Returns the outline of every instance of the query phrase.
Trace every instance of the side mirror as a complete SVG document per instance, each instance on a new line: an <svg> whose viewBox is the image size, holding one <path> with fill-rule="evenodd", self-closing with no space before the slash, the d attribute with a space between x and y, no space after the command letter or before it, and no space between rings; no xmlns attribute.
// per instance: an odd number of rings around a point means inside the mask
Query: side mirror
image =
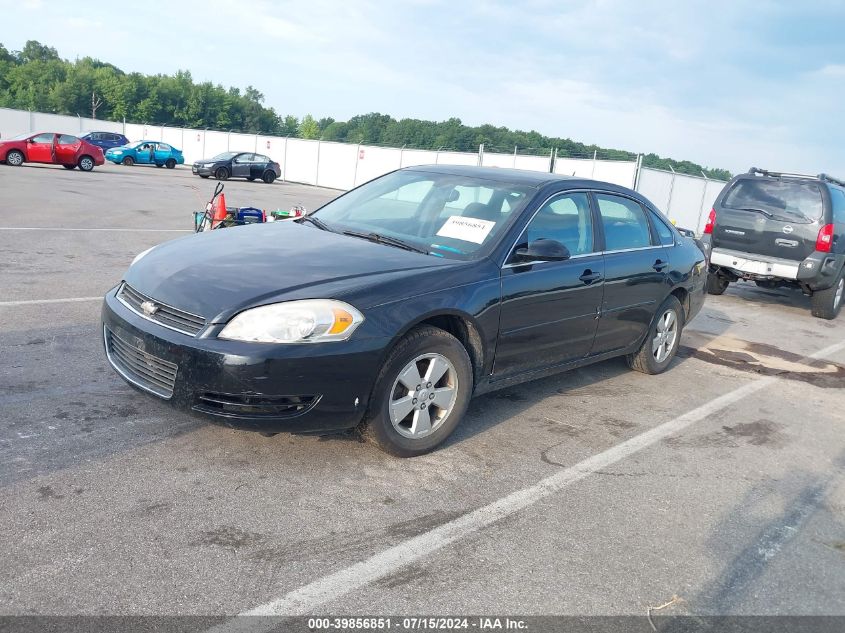
<svg viewBox="0 0 845 633"><path fill-rule="evenodd" d="M570 258L571 254L567 247L558 241L550 239L542 238L529 243L527 248L520 248L515 251L518 261L522 263L526 263L538 261L562 261Z"/></svg>

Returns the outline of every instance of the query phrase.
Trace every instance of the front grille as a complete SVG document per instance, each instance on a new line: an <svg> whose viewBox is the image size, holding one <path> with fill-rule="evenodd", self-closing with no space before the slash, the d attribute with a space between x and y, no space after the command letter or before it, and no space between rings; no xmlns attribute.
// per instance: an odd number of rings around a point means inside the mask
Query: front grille
<svg viewBox="0 0 845 633"><path fill-rule="evenodd" d="M194 336L204 328L206 323L204 318L161 303L139 292L124 282L116 297L140 316L174 330ZM146 314L141 305L147 301L155 305L157 309L153 314Z"/></svg>
<svg viewBox="0 0 845 633"><path fill-rule="evenodd" d="M104 337L108 359L116 370L130 382L154 394L166 399L172 397L178 366L173 363L159 358L140 349L113 333L108 328L104 327Z"/></svg>
<svg viewBox="0 0 845 633"><path fill-rule="evenodd" d="M272 396L248 394L228 394L212 392L202 392L197 395L194 409L208 414L235 417L264 418L280 418L291 417L303 413L313 407L319 399L319 396Z"/></svg>

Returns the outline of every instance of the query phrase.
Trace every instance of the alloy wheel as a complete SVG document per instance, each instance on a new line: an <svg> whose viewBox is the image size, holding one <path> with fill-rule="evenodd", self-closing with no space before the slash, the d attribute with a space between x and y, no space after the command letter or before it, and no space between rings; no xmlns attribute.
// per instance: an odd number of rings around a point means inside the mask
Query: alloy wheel
<svg viewBox="0 0 845 633"><path fill-rule="evenodd" d="M21 154L17 152L10 152L7 158L7 162L12 166L19 166L23 163L23 158Z"/></svg>
<svg viewBox="0 0 845 633"><path fill-rule="evenodd" d="M94 165L92 159L85 157L80 160L79 167L84 171L89 171L93 169Z"/></svg>
<svg viewBox="0 0 845 633"><path fill-rule="evenodd" d="M839 280L839 282L835 294L833 304L833 309L836 310L841 303L843 298L843 294L845 294L845 276Z"/></svg>
<svg viewBox="0 0 845 633"><path fill-rule="evenodd" d="M398 434L411 439L419 439L427 436L436 431L446 420L454 408L458 392L458 375L452 362L442 354L428 353L416 357L404 367L393 384L388 404L391 423Z"/></svg>
<svg viewBox="0 0 845 633"><path fill-rule="evenodd" d="M677 315L673 309L669 309L664 312L658 320L655 336L652 342L652 351L655 359L658 363L662 363L667 359L671 352L677 339L678 325Z"/></svg>

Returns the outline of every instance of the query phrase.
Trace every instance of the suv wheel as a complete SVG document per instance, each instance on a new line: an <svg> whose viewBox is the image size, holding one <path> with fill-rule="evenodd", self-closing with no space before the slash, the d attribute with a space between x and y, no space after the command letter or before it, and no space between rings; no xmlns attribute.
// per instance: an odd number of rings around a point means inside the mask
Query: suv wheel
<svg viewBox="0 0 845 633"><path fill-rule="evenodd" d="M716 273L708 273L706 285L708 294L716 295L720 295L724 293L728 287L730 281L725 277Z"/></svg>
<svg viewBox="0 0 845 633"><path fill-rule="evenodd" d="M468 406L473 387L472 365L466 349L454 336L438 328L423 326L413 330L397 344L388 357L377 380L365 419L361 427L364 436L378 444L386 452L399 457L417 456L431 451L448 437L458 425Z"/></svg>
<svg viewBox="0 0 845 633"><path fill-rule="evenodd" d="M823 290L814 292L811 299L812 311L813 316L829 320L836 318L840 311L845 300L845 269L840 274L837 280L830 288Z"/></svg>
<svg viewBox="0 0 845 633"><path fill-rule="evenodd" d="M626 356L627 364L633 369L648 374L658 374L666 370L675 356L678 349L684 322L684 314L683 309L679 301L674 295L670 295L658 309L645 339L637 353Z"/></svg>

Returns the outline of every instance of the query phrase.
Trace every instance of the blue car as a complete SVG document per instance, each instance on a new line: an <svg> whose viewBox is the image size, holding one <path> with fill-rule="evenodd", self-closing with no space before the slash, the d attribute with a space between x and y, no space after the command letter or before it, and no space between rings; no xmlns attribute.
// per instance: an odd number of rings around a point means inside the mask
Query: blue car
<svg viewBox="0 0 845 633"><path fill-rule="evenodd" d="M153 164L157 167L166 167L171 170L178 164L184 164L184 158L181 151L164 142L156 141L141 141L136 143L110 149L105 152L105 159L114 163L129 166L136 164Z"/></svg>
<svg viewBox="0 0 845 633"><path fill-rule="evenodd" d="M128 138L121 134L106 132L98 132L90 132L81 138L90 143L101 148L104 152L109 149L129 144Z"/></svg>

